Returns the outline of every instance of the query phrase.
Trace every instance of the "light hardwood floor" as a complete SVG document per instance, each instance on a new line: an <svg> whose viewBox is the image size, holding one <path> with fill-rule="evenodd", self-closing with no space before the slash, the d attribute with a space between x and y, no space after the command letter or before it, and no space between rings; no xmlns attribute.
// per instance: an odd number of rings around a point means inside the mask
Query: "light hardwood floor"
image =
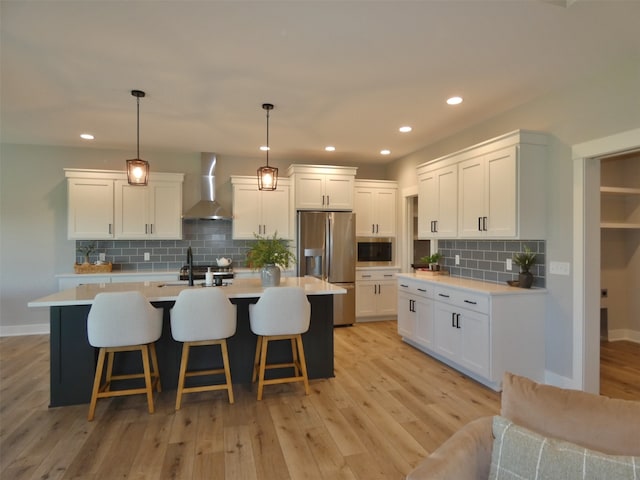
<svg viewBox="0 0 640 480"><path fill-rule="evenodd" d="M47 409L49 389L48 335L0 338L0 479L234 479L402 479L410 469L465 423L480 416L499 412L499 395L399 341L395 322L377 322L335 329L336 378L311 382L311 396L305 396L300 385L273 386L265 390L264 401L255 401L255 388L235 387L236 404L229 406L224 391L187 395L179 412L174 411L175 391L161 392L156 398L156 414L148 415L143 395L99 401L95 421L86 422L87 405ZM640 399L640 345L629 344L618 350L618 343L603 347L603 393L616 397Z"/></svg>

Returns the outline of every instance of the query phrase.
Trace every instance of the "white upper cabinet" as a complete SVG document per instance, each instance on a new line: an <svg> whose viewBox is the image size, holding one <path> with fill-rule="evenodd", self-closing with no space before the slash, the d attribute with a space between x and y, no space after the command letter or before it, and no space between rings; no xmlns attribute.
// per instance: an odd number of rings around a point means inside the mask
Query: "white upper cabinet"
<svg viewBox="0 0 640 480"><path fill-rule="evenodd" d="M103 239L182 239L182 192L183 174L157 173L152 172L148 186L128 186L125 172L93 170L65 169L68 186L68 238L73 239L98 240Z"/></svg>
<svg viewBox="0 0 640 480"><path fill-rule="evenodd" d="M435 164L418 170L418 238L454 238L457 233L457 203L458 175L457 164L441 167Z"/></svg>
<svg viewBox="0 0 640 480"><path fill-rule="evenodd" d="M255 239L254 234L266 236L272 236L277 232L279 238L292 239L291 216L290 185L287 179L279 178L277 191L262 191L258 190L256 177L233 176L231 180L233 188L233 214L232 231L233 239Z"/></svg>
<svg viewBox="0 0 640 480"><path fill-rule="evenodd" d="M536 132L516 131L422 165L418 166L419 212L419 238L437 237L458 238L521 239L544 239L546 235L546 202L545 181L547 155L546 151L547 135ZM457 185L453 188L450 181L446 188L446 193L456 190L456 199L442 200L443 179L437 177L451 168L457 168ZM442 228L442 217L455 218L457 228ZM443 200L448 212L442 213ZM450 210L455 205L455 213Z"/></svg>
<svg viewBox="0 0 640 480"><path fill-rule="evenodd" d="M356 215L356 236L369 236L394 237L396 233L397 185L396 182L388 181L379 181L355 180L354 202L354 206L353 210Z"/></svg>
<svg viewBox="0 0 640 480"><path fill-rule="evenodd" d="M329 166L299 165L294 164L289 167L288 172L294 187L294 204L296 210L345 210L352 211L354 204L354 188L356 169L351 167Z"/></svg>
<svg viewBox="0 0 640 480"><path fill-rule="evenodd" d="M68 239L93 239L98 240L114 238L114 179L86 178L68 178Z"/></svg>
<svg viewBox="0 0 640 480"><path fill-rule="evenodd" d="M116 180L115 185L116 226L115 231L116 239L182 239L182 182L150 180L147 186L133 186L128 184L126 180Z"/></svg>
<svg viewBox="0 0 640 480"><path fill-rule="evenodd" d="M517 233L517 150L515 145L483 156L462 162L459 166L459 199L458 232L460 237L515 237Z"/></svg>

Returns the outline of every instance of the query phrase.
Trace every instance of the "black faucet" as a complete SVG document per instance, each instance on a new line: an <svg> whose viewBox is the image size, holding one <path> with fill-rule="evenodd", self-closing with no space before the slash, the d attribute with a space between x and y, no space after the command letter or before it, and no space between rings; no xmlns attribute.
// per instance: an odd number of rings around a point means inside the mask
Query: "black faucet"
<svg viewBox="0 0 640 480"><path fill-rule="evenodd" d="M188 282L189 286L193 286L194 285L193 274L193 260L192 249L189 245L187 252L188 277Z"/></svg>

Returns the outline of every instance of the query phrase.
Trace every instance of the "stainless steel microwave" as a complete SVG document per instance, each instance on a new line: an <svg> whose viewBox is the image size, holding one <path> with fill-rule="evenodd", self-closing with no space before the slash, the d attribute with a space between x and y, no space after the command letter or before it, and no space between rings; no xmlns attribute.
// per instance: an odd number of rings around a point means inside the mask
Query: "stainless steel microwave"
<svg viewBox="0 0 640 480"><path fill-rule="evenodd" d="M357 253L357 266L394 266L394 239L391 237L356 237Z"/></svg>

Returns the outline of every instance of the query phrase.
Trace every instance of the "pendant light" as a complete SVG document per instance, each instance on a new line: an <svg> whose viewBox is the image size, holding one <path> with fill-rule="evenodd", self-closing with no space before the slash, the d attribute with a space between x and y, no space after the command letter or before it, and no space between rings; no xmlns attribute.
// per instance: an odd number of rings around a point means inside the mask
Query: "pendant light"
<svg viewBox="0 0 640 480"><path fill-rule="evenodd" d="M267 126L266 165L257 169L258 187L259 190L276 190L278 177L278 168L269 167L269 124L270 112L274 107L274 105L269 103L263 103L262 108L266 110Z"/></svg>
<svg viewBox="0 0 640 480"><path fill-rule="evenodd" d="M134 185L145 186L148 184L149 164L147 161L140 159L139 122L139 112L140 98L145 97L145 92L140 90L132 90L131 95L137 98L137 158L126 160L127 170L127 177L129 185Z"/></svg>

